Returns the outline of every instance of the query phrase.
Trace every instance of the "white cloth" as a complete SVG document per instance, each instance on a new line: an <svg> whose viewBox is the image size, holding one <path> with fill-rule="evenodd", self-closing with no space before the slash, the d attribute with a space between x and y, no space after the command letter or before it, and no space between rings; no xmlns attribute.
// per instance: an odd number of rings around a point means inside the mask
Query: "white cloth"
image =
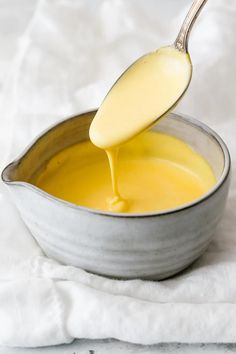
<svg viewBox="0 0 236 354"><path fill-rule="evenodd" d="M206 254L187 270L174 278L162 282L132 281L117 281L93 275L79 269L62 265L45 257L19 217L4 186L0 187L0 344L14 346L41 346L69 342L76 338L104 338L111 337L136 343L148 344L160 342L236 342L236 243L235 239L236 201L236 181L233 175L228 204L225 215ZM0 110L0 157L1 167L18 154L37 133L59 119L98 106L109 87L120 73L135 59L144 53L173 41L190 1L160 0L95 0L91 1L55 0L41 0L38 4L29 26L20 41L18 53L2 95ZM213 127L224 138L230 149L235 171L236 148L235 137L236 123L234 54L236 50L235 34L236 26L236 0L214 0L206 6L191 37L190 49L194 66L194 75L191 86L178 110L196 117Z"/></svg>

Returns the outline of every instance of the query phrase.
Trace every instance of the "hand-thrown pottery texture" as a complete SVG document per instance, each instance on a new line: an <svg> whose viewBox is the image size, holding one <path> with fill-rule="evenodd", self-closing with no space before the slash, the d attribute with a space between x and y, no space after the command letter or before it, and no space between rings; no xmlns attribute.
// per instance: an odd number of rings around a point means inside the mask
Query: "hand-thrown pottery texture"
<svg viewBox="0 0 236 354"><path fill-rule="evenodd" d="M170 114L153 128L173 135L185 141L206 159L212 167L217 179L217 184L205 195L193 203L164 212L140 214L119 214L99 211L78 206L54 197L34 186L30 183L31 179L55 153L74 143L88 139L88 132L89 126L96 112L92 111L70 118L51 128L34 141L24 154L17 160L8 165L2 173L2 179L9 186L22 218L39 244L47 255L63 263L76 266L95 273L107 276L128 279L134 278L153 279L159 280L170 276L182 270L203 254L212 238L216 227L222 215L227 197L229 184L230 159L228 151L225 145L218 135L205 125L193 119L176 114Z"/></svg>

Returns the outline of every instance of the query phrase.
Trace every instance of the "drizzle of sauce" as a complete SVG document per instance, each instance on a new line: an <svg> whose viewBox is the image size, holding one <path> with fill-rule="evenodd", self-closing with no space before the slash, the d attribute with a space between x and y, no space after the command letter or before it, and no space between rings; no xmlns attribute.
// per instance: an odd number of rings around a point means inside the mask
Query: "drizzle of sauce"
<svg viewBox="0 0 236 354"><path fill-rule="evenodd" d="M111 175L112 185L113 196L108 198L107 199L109 210L117 212L123 212L127 211L128 207L128 201L121 197L121 196L119 192L118 185L117 171L118 165L118 155L119 149L120 148L116 147L106 151L109 163Z"/></svg>

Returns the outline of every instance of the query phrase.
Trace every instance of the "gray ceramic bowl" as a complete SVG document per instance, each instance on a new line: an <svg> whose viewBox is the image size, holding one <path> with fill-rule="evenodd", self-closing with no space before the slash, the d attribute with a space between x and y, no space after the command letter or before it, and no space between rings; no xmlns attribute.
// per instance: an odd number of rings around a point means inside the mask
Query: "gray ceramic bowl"
<svg viewBox="0 0 236 354"><path fill-rule="evenodd" d="M184 140L205 158L211 166L217 178L217 184L207 194L190 204L164 212L141 214L119 214L99 211L78 206L54 197L29 183L32 177L45 162L57 152L74 143L88 139L88 129L96 111L92 111L70 118L51 128L34 141L21 157L7 166L2 173L2 179L10 188L17 206L24 221L41 247L47 255L63 263L76 266L98 274L126 279L131 278L162 279L170 276L182 270L203 254L209 244L224 210L229 184L230 158L229 153L224 143L218 135L205 125L195 120L175 114L171 114L152 129L166 132Z"/></svg>

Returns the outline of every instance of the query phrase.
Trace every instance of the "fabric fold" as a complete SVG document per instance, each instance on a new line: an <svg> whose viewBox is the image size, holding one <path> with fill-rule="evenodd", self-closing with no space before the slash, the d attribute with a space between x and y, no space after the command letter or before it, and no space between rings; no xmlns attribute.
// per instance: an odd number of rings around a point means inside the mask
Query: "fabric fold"
<svg viewBox="0 0 236 354"><path fill-rule="evenodd" d="M57 286L69 308L66 323L69 332L73 337L80 338L99 339L107 337L114 338L128 342L144 344L152 344L162 342L199 342L199 338L206 343L234 342L236 324L235 311L236 307L235 304L201 304L199 305L170 303L162 304L148 302L139 300L125 296L112 295L95 290L74 282L58 282ZM208 317L206 322L205 318L206 313ZM175 327L178 322L178 329ZM221 318L220 322L217 320Z"/></svg>
<svg viewBox="0 0 236 354"><path fill-rule="evenodd" d="M54 345L62 343L67 343L71 342L73 338L67 334L65 323L65 306L52 280L32 278L22 279L2 282L0 289L0 341L1 345L10 346L17 346L32 347L48 345Z"/></svg>

